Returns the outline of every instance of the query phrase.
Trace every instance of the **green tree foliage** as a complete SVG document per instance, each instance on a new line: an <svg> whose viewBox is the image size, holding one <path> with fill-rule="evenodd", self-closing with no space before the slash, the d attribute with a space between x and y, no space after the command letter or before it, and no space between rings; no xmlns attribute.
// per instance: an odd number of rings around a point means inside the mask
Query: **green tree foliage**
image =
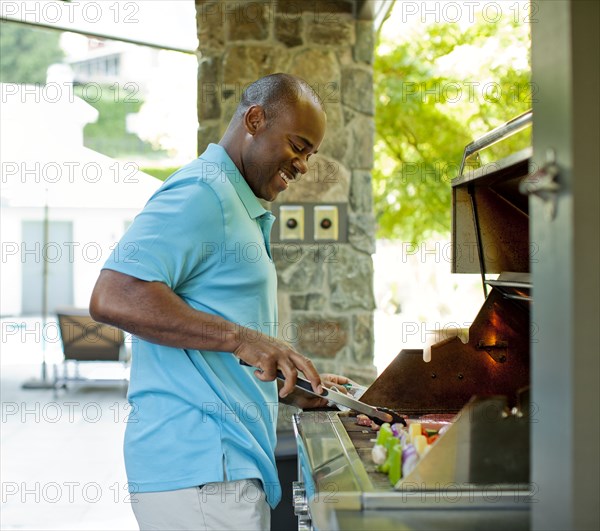
<svg viewBox="0 0 600 531"><path fill-rule="evenodd" d="M464 30L456 22L415 26L393 42L381 38L375 63L376 119L375 166L373 174L375 205L379 237L397 238L416 243L435 234L448 235L451 219L451 181L457 174L465 146L475 138L529 109L532 101L529 65L514 59L529 53L529 29L506 17L494 24L480 18ZM523 138L514 138L495 147L494 160L517 149Z"/></svg>
<svg viewBox="0 0 600 531"><path fill-rule="evenodd" d="M88 83L83 85L75 85L75 94L97 109L99 113L98 119L95 123L87 124L84 129L84 144L88 147L109 156L114 157L138 154L154 154L151 145L140 139L136 134L128 132L126 126L127 115L137 113L142 106L143 101L133 83L122 86L117 83L110 85L95 83Z"/></svg>
<svg viewBox="0 0 600 531"><path fill-rule="evenodd" d="M39 29L0 20L0 81L10 83L42 84L46 82L47 68L52 64L61 62L64 54L59 45L60 33L56 31Z"/></svg>
<svg viewBox="0 0 600 531"><path fill-rule="evenodd" d="M142 167L140 170L162 181L164 181L172 174L180 168L178 167Z"/></svg>

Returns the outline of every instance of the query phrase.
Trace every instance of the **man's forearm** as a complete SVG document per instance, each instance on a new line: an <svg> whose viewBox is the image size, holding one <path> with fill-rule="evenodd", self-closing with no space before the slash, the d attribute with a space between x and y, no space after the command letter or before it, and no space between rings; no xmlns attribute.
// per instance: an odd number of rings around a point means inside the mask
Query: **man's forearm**
<svg viewBox="0 0 600 531"><path fill-rule="evenodd" d="M239 346L243 338L244 333L256 335L256 331L251 331L217 316L196 310L189 306L167 286L160 282L147 282L110 270L103 270L94 289L90 304L90 313L95 320L115 326L149 341L171 347L232 352Z"/></svg>
<svg viewBox="0 0 600 531"><path fill-rule="evenodd" d="M102 270L91 297L90 314L95 320L115 326L151 342L171 347L228 352L232 352L247 364L256 368L255 375L259 380L270 381L276 379L278 369L284 374L286 380L280 392L281 398L292 393L299 369L311 382L316 393L322 392L319 375L311 361L293 349L285 342L231 322L220 317L193 309L162 282L148 282L111 270Z"/></svg>

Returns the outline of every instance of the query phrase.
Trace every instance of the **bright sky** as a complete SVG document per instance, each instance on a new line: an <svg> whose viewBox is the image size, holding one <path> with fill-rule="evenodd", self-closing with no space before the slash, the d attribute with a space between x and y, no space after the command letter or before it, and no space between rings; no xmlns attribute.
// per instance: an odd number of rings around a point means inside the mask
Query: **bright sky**
<svg viewBox="0 0 600 531"><path fill-rule="evenodd" d="M497 22L506 17L518 22L527 23L531 20L535 20L535 10L531 8L529 0L501 0L497 1L467 0L421 0L417 1L405 0L396 0L391 16L382 27L382 35L390 38L403 33L409 28L419 24L450 23L458 23L463 30L475 22L475 16L481 14L485 20L491 23Z"/></svg>
<svg viewBox="0 0 600 531"><path fill-rule="evenodd" d="M64 2L57 0L1 0L0 5L0 17L8 19L54 26L64 29L78 30L137 40L167 46L191 50L195 50L197 46L195 7L193 0L74 0L70 2Z"/></svg>
<svg viewBox="0 0 600 531"><path fill-rule="evenodd" d="M528 0L502 0L493 2L472 0L453 0L403 1L397 0L390 17L382 26L381 33L383 42L379 47L380 53L387 53L398 40L409 39L421 24L456 23L464 31L475 22L476 16L482 16L489 24L508 19L520 23L524 26L535 20L535 11ZM478 70L480 62L489 60L489 57L496 57L503 61L510 60L516 68L527 68L527 54L521 49L501 49L498 41L491 38L485 48L457 50L438 64L443 71L460 62L461 72L470 65Z"/></svg>
<svg viewBox="0 0 600 531"><path fill-rule="evenodd" d="M491 24L508 19L520 23L525 30L530 21L535 21L535 10L528 0L502 0L493 2L487 1L467 0L403 1L397 0L390 17L381 28L382 42L377 50L383 54L391 52L395 43L412 38L420 34L419 29L424 24L429 25L439 23L457 23L464 32L475 22L476 17L481 16ZM515 69L528 69L528 50L515 46L507 47L496 38L490 38L483 47L467 46L458 47L451 53L437 60L435 65L441 75L448 75L453 72L459 72L464 76L480 74L482 64L488 64L491 58L506 64L512 64Z"/></svg>

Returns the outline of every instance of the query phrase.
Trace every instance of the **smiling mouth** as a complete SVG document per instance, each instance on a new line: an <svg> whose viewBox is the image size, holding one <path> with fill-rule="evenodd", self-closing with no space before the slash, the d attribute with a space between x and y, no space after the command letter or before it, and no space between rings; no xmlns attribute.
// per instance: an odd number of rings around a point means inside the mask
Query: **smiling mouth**
<svg viewBox="0 0 600 531"><path fill-rule="evenodd" d="M290 175L289 175L282 170L280 170L279 173L279 175L286 185L286 187L289 183L290 182L295 180L295 177Z"/></svg>

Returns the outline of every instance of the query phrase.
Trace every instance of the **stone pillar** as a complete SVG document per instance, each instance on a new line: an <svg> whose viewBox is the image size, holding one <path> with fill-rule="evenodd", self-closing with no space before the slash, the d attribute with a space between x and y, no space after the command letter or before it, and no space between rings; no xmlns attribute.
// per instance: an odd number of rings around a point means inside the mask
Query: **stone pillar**
<svg viewBox="0 0 600 531"><path fill-rule="evenodd" d="M358 10L364 2L349 0L328 0L230 1L196 0L199 43L199 83L198 87L199 153L210 143L218 141L225 129L245 87L261 76L277 72L286 72L300 76L318 91L325 104L328 117L328 129L319 153L311 158L309 173L279 196L279 203L323 202L348 203L348 243L295 245L294 253L286 252L285 244L276 244L273 249L279 280L280 335L313 360L320 371L340 373L367 384L377 375L373 364L373 268L371 255L375 250L374 221L371 186L371 171L373 164L374 111L372 69L374 37L372 20L361 20Z"/></svg>

